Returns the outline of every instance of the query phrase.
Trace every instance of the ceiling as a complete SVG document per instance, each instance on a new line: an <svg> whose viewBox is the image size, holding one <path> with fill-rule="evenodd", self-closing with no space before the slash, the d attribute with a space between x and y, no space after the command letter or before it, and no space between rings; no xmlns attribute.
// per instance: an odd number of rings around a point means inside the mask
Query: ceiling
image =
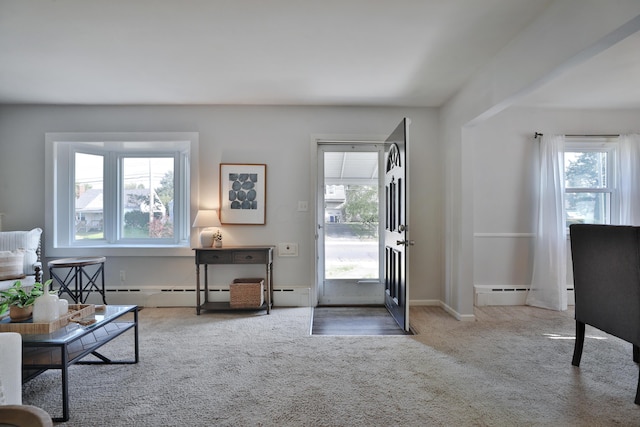
<svg viewBox="0 0 640 427"><path fill-rule="evenodd" d="M520 106L559 108L603 109L636 109L640 107L640 32L630 36L545 85L519 102Z"/></svg>
<svg viewBox="0 0 640 427"><path fill-rule="evenodd" d="M240 105L439 106L446 102L471 76L546 8L549 0L321 0L0 0L0 103L87 104L153 104L166 105L207 104ZM549 105L580 100L580 105L610 103L612 93L628 107L640 101L640 96L627 97L628 91L619 91L623 79L640 79L637 36L596 57L570 74L532 94L522 105ZM584 93L584 82L602 81L603 65L613 62L622 66L605 87Z"/></svg>
<svg viewBox="0 0 640 427"><path fill-rule="evenodd" d="M328 151L324 153L324 180L325 184L332 184L336 185L352 183L356 183L362 185L366 185L372 182L375 183L378 178L379 153L376 151L358 151L354 152L336 151Z"/></svg>

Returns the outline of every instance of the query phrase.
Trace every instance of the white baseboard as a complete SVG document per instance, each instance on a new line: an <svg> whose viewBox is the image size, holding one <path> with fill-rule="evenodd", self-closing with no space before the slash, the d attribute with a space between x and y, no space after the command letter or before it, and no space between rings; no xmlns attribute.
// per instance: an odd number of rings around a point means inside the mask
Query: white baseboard
<svg viewBox="0 0 640 427"><path fill-rule="evenodd" d="M442 301L438 300L410 300L410 306L440 306Z"/></svg>
<svg viewBox="0 0 640 427"><path fill-rule="evenodd" d="M528 287L518 286L500 285L496 286L486 285L474 285L474 306L489 306L512 305L525 305ZM567 292L568 305L575 305L574 289L568 287Z"/></svg>
<svg viewBox="0 0 640 427"><path fill-rule="evenodd" d="M441 302L441 306L444 310L455 318L460 321L475 321L475 315L471 314L467 314L467 315L459 313L451 307L443 302Z"/></svg>
<svg viewBox="0 0 640 427"><path fill-rule="evenodd" d="M162 288L120 288L107 290L106 296L108 304L133 304L150 307L195 307L196 303L195 288L185 286L184 287ZM527 289L521 286L503 286L475 285L474 290L474 306L509 305L525 305ZM312 307L311 291L310 287L297 286L274 288L274 307ZM410 306L440 306L455 318L462 321L475 320L475 316L461 314L440 300L432 299L410 300ZM215 287L210 289L209 297L210 301L229 301L228 287ZM87 301L89 303L102 304L102 300L98 293L91 293ZM573 306L575 302L573 289L568 289L568 304Z"/></svg>
<svg viewBox="0 0 640 427"><path fill-rule="evenodd" d="M120 305L136 305L150 307L196 307L196 293L194 287L174 287L172 288L132 288L108 289L106 293L107 304ZM306 287L288 287L286 288L275 288L273 294L273 307L305 307L310 306L310 289ZM229 301L229 288L210 288L209 295L209 301ZM103 304L100 294L94 292L87 299L87 303Z"/></svg>
<svg viewBox="0 0 640 427"><path fill-rule="evenodd" d="M475 321L475 315L464 315L459 313L441 300L410 300L410 306L438 306L442 308L449 314L458 320L463 321Z"/></svg>
<svg viewBox="0 0 640 427"><path fill-rule="evenodd" d="M311 290L307 287L290 287L288 288L275 288L273 294L274 306L279 307L312 307L311 296Z"/></svg>

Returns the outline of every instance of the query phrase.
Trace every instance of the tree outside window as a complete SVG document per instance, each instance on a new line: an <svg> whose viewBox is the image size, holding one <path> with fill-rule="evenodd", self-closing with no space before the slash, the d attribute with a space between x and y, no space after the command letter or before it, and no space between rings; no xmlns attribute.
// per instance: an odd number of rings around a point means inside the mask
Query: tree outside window
<svg viewBox="0 0 640 427"><path fill-rule="evenodd" d="M611 205L613 189L611 150L595 150L591 149L582 151L577 150L565 152L565 208L567 220L567 227L572 224L578 223L607 224L611 223Z"/></svg>

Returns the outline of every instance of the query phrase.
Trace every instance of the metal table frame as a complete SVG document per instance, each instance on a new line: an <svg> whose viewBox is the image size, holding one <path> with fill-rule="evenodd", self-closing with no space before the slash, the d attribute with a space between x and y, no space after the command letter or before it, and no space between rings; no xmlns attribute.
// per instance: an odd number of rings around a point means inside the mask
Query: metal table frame
<svg viewBox="0 0 640 427"><path fill-rule="evenodd" d="M103 303L106 304L104 269L105 257L87 257L85 258L69 258L50 261L48 264L49 271L51 278L56 280L59 285L58 295L60 296L66 292L76 304L84 304L92 291L96 291L101 295ZM55 271L57 269L68 269L64 278ZM98 266L96 270L91 274L87 271L86 267L93 266ZM97 283L98 279L101 279L101 284Z"/></svg>
<svg viewBox="0 0 640 427"><path fill-rule="evenodd" d="M83 326L73 323L49 334L22 334L23 350L23 384L50 369L57 369L61 370L62 417L53 417L54 421L69 421L69 407L68 368L74 364L135 364L139 362L138 315L138 306L122 306L112 305L104 307L104 312L98 311L94 314L97 322L91 325ZM97 351L100 347L132 329L134 330L134 360L112 360ZM129 313L133 313L133 320L115 322ZM81 360L90 354L100 360ZM93 339L83 339L89 335L93 335Z"/></svg>

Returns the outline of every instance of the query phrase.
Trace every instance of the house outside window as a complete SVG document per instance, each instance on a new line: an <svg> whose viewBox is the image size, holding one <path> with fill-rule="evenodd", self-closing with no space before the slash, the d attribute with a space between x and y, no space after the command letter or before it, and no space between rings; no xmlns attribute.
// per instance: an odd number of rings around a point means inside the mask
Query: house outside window
<svg viewBox="0 0 640 427"><path fill-rule="evenodd" d="M174 172L175 157L132 157L126 154L117 154L115 167L122 171L118 192L121 196L118 201L118 210L119 239L171 239L174 234L173 226ZM84 153L78 150L75 154L75 187L76 191L75 204L75 240L105 240L104 227L104 179L103 168L105 156Z"/></svg>
<svg viewBox="0 0 640 427"><path fill-rule="evenodd" d="M198 207L191 207L192 178L191 157L197 150L197 133L170 133L92 134L47 134L47 150L51 152L48 170L52 184L47 199L47 204L55 214L47 226L52 232L47 247L62 255L73 255L74 249L93 250L115 248L141 248L135 255L145 255L149 249L190 248L190 213Z"/></svg>
<svg viewBox="0 0 640 427"><path fill-rule="evenodd" d="M565 191L565 209L567 226L578 223L601 224L611 224L616 222L619 215L619 203L615 185L616 181L616 143L590 140L588 141L574 141L566 143L564 157Z"/></svg>

